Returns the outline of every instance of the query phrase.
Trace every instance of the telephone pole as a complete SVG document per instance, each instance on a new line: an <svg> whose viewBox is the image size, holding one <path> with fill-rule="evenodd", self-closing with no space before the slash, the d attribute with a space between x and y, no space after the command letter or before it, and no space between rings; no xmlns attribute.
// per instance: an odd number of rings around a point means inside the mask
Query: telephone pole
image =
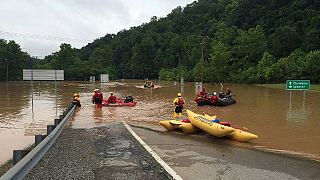
<svg viewBox="0 0 320 180"><path fill-rule="evenodd" d="M205 43L204 38L205 38L202 34L201 36L201 44L200 42L201 48L201 61L200 59L201 67L201 83L203 83L203 78L204 64L204 47Z"/></svg>
<svg viewBox="0 0 320 180"><path fill-rule="evenodd" d="M9 68L8 63L8 59L5 59L7 64L6 63L7 67L6 78L7 83L8 82Z"/></svg>

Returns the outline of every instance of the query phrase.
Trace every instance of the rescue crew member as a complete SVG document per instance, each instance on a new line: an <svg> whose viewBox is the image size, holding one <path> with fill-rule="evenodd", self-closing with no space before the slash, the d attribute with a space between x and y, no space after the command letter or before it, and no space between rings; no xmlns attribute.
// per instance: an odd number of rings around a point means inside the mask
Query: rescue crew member
<svg viewBox="0 0 320 180"><path fill-rule="evenodd" d="M101 93L99 89L95 89L94 92L94 94L92 98L92 102L95 103L97 108L101 109L102 107L103 94Z"/></svg>
<svg viewBox="0 0 320 180"><path fill-rule="evenodd" d="M117 98L116 97L113 93L114 92L110 92L110 95L108 99L108 103L116 103L117 102Z"/></svg>
<svg viewBox="0 0 320 180"><path fill-rule="evenodd" d="M180 117L183 109L183 104L184 106L185 101L182 97L181 93L179 93L177 94L177 98L175 98L173 102L175 106L174 117L175 118Z"/></svg>
<svg viewBox="0 0 320 180"><path fill-rule="evenodd" d="M218 97L216 92L215 91L211 97L210 104L212 105L216 105L218 101Z"/></svg>
<svg viewBox="0 0 320 180"><path fill-rule="evenodd" d="M80 107L81 107L80 100L80 95L76 93L75 93L73 97L73 102L72 103L77 106Z"/></svg>
<svg viewBox="0 0 320 180"><path fill-rule="evenodd" d="M232 94L230 88L227 88L226 90L225 97L227 98L231 98L232 96Z"/></svg>
<svg viewBox="0 0 320 180"><path fill-rule="evenodd" d="M207 95L207 93L205 88L204 85L199 93L199 96L202 97L206 97Z"/></svg>

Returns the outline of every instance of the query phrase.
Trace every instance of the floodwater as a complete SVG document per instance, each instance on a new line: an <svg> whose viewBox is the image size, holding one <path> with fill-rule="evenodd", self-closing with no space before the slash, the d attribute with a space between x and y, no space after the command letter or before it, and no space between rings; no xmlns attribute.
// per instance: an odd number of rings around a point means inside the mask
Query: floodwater
<svg viewBox="0 0 320 180"><path fill-rule="evenodd" d="M172 102L177 93L181 91L186 101L185 109L189 109L197 113L204 113L217 116L221 120L230 122L232 126L245 128L249 132L257 134L260 138L247 143L242 143L226 139L231 145L242 146L248 148L256 148L284 153L296 154L314 159L320 160L320 110L320 93L309 91L305 93L298 91L292 92L291 97L289 92L284 89L274 89L248 85L230 84L224 84L225 87L230 87L238 103L225 107L204 106L198 107L194 101L197 90L195 83L184 83L183 87L179 83L154 81L155 88L142 88L143 80L121 80L105 84L91 84L87 82L58 82L56 92L54 82L34 82L33 104L31 100L32 95L30 82L0 82L0 164L11 158L13 149L22 149L34 143L34 134L46 134L46 125L53 124L53 119L60 115L72 98L72 94L79 91L82 107L76 110L75 115L67 125L72 128L89 128L103 125L115 121L125 121L143 126L152 126L164 130L158 123L161 120L172 119L173 111L173 106ZM133 96L138 103L136 107L104 107L100 110L95 108L91 101L92 92L93 88L99 88L106 97L111 90L118 97ZM211 93L220 89L220 84L205 84L207 91Z"/></svg>

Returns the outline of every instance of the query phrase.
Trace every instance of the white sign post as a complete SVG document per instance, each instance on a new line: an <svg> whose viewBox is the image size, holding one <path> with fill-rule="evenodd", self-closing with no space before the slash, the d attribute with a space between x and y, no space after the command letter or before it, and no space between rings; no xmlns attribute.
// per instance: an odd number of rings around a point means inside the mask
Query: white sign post
<svg viewBox="0 0 320 180"><path fill-rule="evenodd" d="M108 83L109 81L109 74L101 74L100 77L100 82L103 83Z"/></svg>
<svg viewBox="0 0 320 180"><path fill-rule="evenodd" d="M34 80L39 81L55 81L55 86L56 104L56 109L57 107L57 80L63 81L64 79L64 70L52 70L34 69L23 69L23 80L26 81L30 80L31 81L31 85L32 103L32 113L33 111L33 82Z"/></svg>

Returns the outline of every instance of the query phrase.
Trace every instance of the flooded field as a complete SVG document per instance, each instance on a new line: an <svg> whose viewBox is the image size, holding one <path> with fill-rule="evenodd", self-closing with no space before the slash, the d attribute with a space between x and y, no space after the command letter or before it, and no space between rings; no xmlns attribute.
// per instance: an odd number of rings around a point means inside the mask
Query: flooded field
<svg viewBox="0 0 320 180"><path fill-rule="evenodd" d="M172 119L173 111L172 101L180 91L186 100L185 109L189 109L197 113L204 113L212 115L217 115L219 119L230 122L235 127L245 127L247 131L258 134L260 138L249 143L241 143L229 140L231 145L238 145L250 148L258 148L286 153L292 153L320 160L320 130L320 110L320 92L306 92L305 96L301 91L292 92L290 103L289 92L284 89L275 89L248 85L230 84L224 84L225 87L230 87L238 103L225 107L204 106L198 107L194 101L196 94L196 88L195 83L185 83L182 87L179 83L154 81L155 88L143 88L143 80L125 80L104 84L91 84L87 82L59 82L56 93L53 82L34 82L33 104L31 98L31 89L30 82L18 82L0 83L0 164L11 158L13 149L22 149L33 143L35 134L46 134L46 124L53 124L53 119L61 113L72 99L73 93L78 92L80 96L82 107L76 110L75 115L67 125L72 128L89 128L104 125L113 121L125 121L146 126L152 126L164 131L158 122L165 119ZM91 102L92 92L96 88L100 89L106 98L112 90L117 97L133 96L138 103L136 107L104 107L100 110L95 108ZM211 93L220 89L220 84L205 84L207 91ZM88 119L93 116L94 121Z"/></svg>

